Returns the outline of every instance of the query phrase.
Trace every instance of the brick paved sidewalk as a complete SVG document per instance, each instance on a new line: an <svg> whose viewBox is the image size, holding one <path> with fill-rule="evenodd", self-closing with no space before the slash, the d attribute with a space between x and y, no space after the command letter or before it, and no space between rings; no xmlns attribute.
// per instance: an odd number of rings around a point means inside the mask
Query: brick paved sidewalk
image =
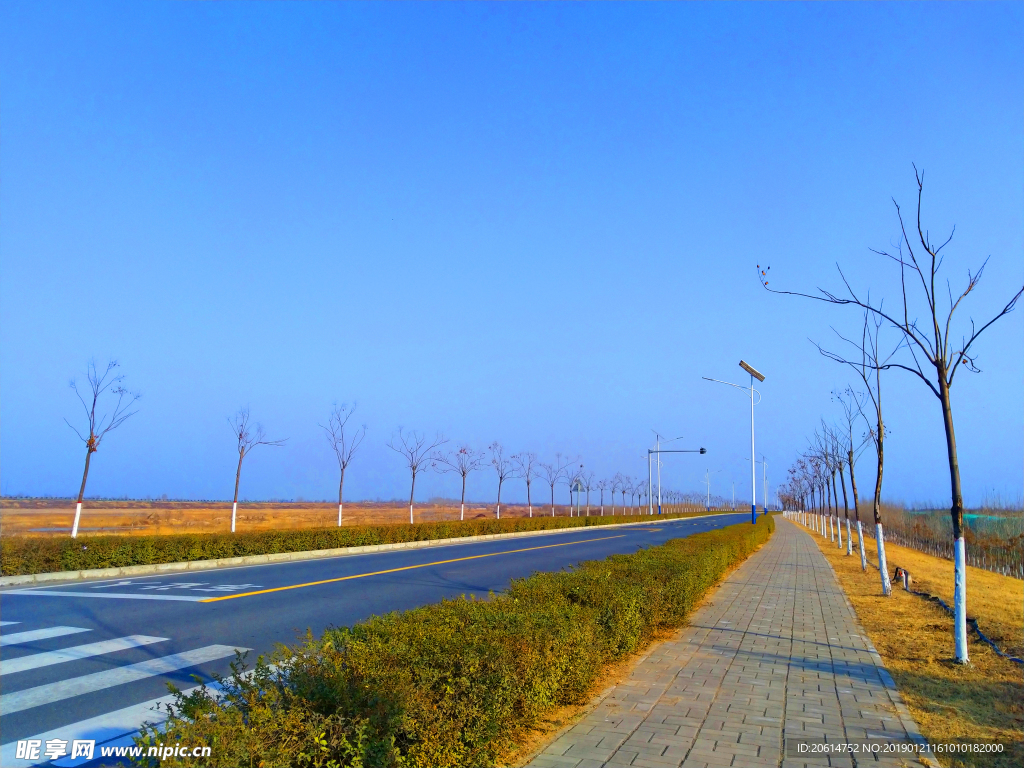
<svg viewBox="0 0 1024 768"><path fill-rule="evenodd" d="M752 766L866 766L919 764L916 760L879 757L786 758L783 754L783 737L837 741L868 738L920 739L918 732L879 657L858 622L830 566L808 533L778 516L777 527L769 542L731 574L674 639L656 645L635 667L630 678L615 686L582 721L562 734L529 764L535 768L587 768L630 766L641 768Z"/></svg>

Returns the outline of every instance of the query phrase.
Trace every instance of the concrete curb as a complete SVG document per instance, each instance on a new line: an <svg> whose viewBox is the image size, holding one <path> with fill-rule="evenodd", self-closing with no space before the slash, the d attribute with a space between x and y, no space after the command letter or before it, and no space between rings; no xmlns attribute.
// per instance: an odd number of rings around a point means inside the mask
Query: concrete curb
<svg viewBox="0 0 1024 768"><path fill-rule="evenodd" d="M626 523L483 535L444 539L424 540L321 550L316 550L180 562L22 575L0 577L0 587L51 582L114 578L206 570L234 566L241 566L323 559L376 552L454 545L491 540L509 539L574 532L588 528L598 530L656 523L655 519ZM731 512L689 517L671 518L660 522L673 522L736 514Z"/></svg>

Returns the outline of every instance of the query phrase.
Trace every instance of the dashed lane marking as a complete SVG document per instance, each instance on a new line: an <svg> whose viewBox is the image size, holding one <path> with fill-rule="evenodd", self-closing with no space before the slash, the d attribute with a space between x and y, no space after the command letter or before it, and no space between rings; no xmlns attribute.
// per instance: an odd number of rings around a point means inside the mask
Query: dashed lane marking
<svg viewBox="0 0 1024 768"><path fill-rule="evenodd" d="M323 580L261 590L212 598L201 599L200 602L209 603L259 595L350 580L452 563L525 552L602 541L624 537L626 533L615 536L603 537L586 540L539 546L493 553L482 554L390 569Z"/></svg>

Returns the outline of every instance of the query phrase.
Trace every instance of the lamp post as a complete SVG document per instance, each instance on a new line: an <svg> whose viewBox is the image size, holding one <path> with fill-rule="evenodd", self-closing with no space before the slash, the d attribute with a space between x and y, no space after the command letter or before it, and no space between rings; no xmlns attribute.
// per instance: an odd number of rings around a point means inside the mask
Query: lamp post
<svg viewBox="0 0 1024 768"><path fill-rule="evenodd" d="M662 515L662 497L661 478L660 471L661 467L660 452L661 452L660 445L661 435L656 431L652 429L656 437L656 452L658 453L657 466L658 470L657 474L658 488L658 514ZM653 514L652 481L651 463L650 460L651 455L648 451L649 475L649 514ZM666 444L683 438L682 436L666 440Z"/></svg>
<svg viewBox="0 0 1024 768"><path fill-rule="evenodd" d="M752 476L751 485L752 491L751 522L756 524L756 464L754 418L754 395L756 391L753 384L755 378L760 382L765 381L765 376L741 359L739 364L750 376L750 388L731 383L707 377L701 377L707 380L728 385L740 389L749 389L751 408L751 466ZM760 402L760 393L758 393L758 402Z"/></svg>
<svg viewBox="0 0 1024 768"><path fill-rule="evenodd" d="M767 500L768 496L767 491L766 468L767 463L763 453L762 456L762 460L755 462L762 465L763 473L763 494L762 498L763 514L767 514Z"/></svg>
<svg viewBox="0 0 1024 768"><path fill-rule="evenodd" d="M712 474L709 469L706 469L705 483L707 487L707 494L706 511L710 513L710 474ZM716 474L723 470L716 470L715 473Z"/></svg>

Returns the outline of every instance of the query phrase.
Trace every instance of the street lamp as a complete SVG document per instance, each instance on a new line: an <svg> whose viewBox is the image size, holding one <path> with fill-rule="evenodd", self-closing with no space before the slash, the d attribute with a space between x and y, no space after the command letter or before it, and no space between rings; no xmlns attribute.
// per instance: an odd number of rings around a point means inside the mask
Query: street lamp
<svg viewBox="0 0 1024 768"><path fill-rule="evenodd" d="M660 469L661 469L660 448L661 435L656 431L652 429L656 437L656 450L658 454L658 514L662 515L662 495ZM652 481L652 476L650 456L650 452L648 453L649 473L649 514L653 514ZM666 444L683 438L682 436L666 440Z"/></svg>
<svg viewBox="0 0 1024 768"><path fill-rule="evenodd" d="M750 376L750 384L749 388L751 408L751 452L752 472L752 504L751 508L752 516L751 522L756 524L756 460L754 436L754 395L756 391L760 402L761 394L755 390L753 383L755 378L760 382L765 381L765 376L741 359L739 364ZM740 389L749 389L739 385L707 377L701 377L707 380L728 385Z"/></svg>
<svg viewBox="0 0 1024 768"><path fill-rule="evenodd" d="M710 474L712 474L709 469L706 469L705 483L707 487L707 494L706 511L710 513ZM723 470L716 470L715 473L716 474Z"/></svg>

